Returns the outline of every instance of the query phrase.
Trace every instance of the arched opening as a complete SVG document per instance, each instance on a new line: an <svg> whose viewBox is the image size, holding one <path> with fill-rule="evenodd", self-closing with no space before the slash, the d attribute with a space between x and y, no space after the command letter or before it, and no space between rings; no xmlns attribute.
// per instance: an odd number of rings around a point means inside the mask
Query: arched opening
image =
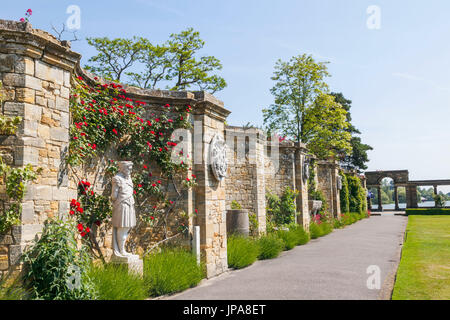
<svg viewBox="0 0 450 320"><path fill-rule="evenodd" d="M378 210L379 204L378 196L381 195L381 201L383 210L391 211L396 210L400 210L405 209L407 205L406 196L406 189L404 186L400 186L396 185L393 179L389 177L384 177L380 182L380 193L377 187L368 188L372 195L372 210ZM397 197L397 203L395 202Z"/></svg>

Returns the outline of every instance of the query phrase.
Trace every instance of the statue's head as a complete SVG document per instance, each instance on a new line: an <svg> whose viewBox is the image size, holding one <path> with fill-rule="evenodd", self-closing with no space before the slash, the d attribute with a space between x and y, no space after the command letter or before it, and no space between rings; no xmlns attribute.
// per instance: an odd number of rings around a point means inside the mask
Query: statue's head
<svg viewBox="0 0 450 320"><path fill-rule="evenodd" d="M133 165L134 164L130 161L121 161L117 164L119 164L119 171L127 175L131 173Z"/></svg>

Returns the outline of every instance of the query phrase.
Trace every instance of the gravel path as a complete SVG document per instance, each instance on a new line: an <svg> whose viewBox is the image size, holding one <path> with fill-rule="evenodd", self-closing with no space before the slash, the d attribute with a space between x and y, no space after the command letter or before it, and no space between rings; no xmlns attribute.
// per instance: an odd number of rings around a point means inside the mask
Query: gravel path
<svg viewBox="0 0 450 320"><path fill-rule="evenodd" d="M235 300L264 299L273 300L306 299L310 300L323 299L389 299L400 255L407 218L389 213L384 213L380 216L375 216L334 232L322 238L312 240L306 245L297 247L290 251L282 253L280 257L271 260L259 261L244 269L235 271L231 271L215 278L203 281L199 286L165 299L222 300ZM368 289L367 284L368 277L367 268L372 265L379 266L381 289Z"/></svg>

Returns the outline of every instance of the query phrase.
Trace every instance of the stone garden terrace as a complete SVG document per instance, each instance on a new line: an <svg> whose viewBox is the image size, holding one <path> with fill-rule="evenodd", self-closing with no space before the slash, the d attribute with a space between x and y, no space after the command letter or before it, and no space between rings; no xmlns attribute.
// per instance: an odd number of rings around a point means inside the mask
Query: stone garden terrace
<svg viewBox="0 0 450 320"><path fill-rule="evenodd" d="M79 65L81 56L70 49L70 43L58 40L47 32L35 29L28 23L0 20L0 80L3 86L2 114L6 116L21 116L23 121L15 136L0 136L0 154L10 166L22 167L29 164L36 168L43 168L37 180L29 184L22 205L21 223L5 234L0 235L0 273L20 271L20 258L26 246L32 242L42 229L44 221L50 217L64 217L70 211L70 199L77 197L77 186L74 178L64 165L64 158L68 148L72 121L69 106L69 100L75 76L82 76L89 84L94 82L93 75L86 72ZM189 230L191 234L194 226L200 226L200 243L202 259L206 265L208 278L227 271L226 211L230 208L232 200L238 201L244 208L256 214L260 232L265 232L266 208L265 196L267 189L279 195L286 186L300 191L297 199L298 223L308 229L310 216L309 212L306 165L310 157L306 146L284 141L277 144L279 150L278 158L274 158L274 143L267 139L261 130L229 126L224 123L230 113L222 102L209 93L202 92L151 90L124 86L127 91L127 96L144 102L151 108L166 104L177 105L188 105L192 107L191 122L200 126L200 131L191 130L187 137L190 159L199 159L192 167L192 171L197 177L197 186L185 194L182 203L183 210L189 215ZM339 185L339 165L333 161L316 161L315 176L318 188L323 191L327 201L330 215L340 216ZM208 161L210 151L223 139L229 147L222 165L227 167L225 176L219 176ZM111 231L107 228L101 245L106 257L111 257ZM100 191L103 184L99 183L95 188ZM194 215L195 208L199 212Z"/></svg>

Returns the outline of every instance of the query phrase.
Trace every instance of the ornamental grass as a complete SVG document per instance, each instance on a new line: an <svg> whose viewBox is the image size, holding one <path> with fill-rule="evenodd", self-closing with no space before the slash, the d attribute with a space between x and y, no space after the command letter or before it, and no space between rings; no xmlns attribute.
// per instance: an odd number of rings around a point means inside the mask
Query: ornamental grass
<svg viewBox="0 0 450 320"><path fill-rule="evenodd" d="M203 268L197 264L196 256L186 250L178 248L163 248L161 252L149 254L144 260L144 281L148 294L153 297L168 294L172 294L196 286L205 276Z"/></svg>
<svg viewBox="0 0 450 320"><path fill-rule="evenodd" d="M142 278L138 275L129 272L127 266L109 263L105 265L93 266L89 272L89 275L94 284L97 300L145 300L148 296L147 291Z"/></svg>
<svg viewBox="0 0 450 320"><path fill-rule="evenodd" d="M259 252L258 259L262 260L276 258L284 248L285 246L284 241L277 236L276 234L270 233L266 235L264 235L259 238L257 242L259 246Z"/></svg>
<svg viewBox="0 0 450 320"><path fill-rule="evenodd" d="M244 268L252 264L257 260L259 253L259 247L256 241L251 238L238 235L232 235L228 237L227 244L227 251L228 265L230 268L239 269Z"/></svg>

